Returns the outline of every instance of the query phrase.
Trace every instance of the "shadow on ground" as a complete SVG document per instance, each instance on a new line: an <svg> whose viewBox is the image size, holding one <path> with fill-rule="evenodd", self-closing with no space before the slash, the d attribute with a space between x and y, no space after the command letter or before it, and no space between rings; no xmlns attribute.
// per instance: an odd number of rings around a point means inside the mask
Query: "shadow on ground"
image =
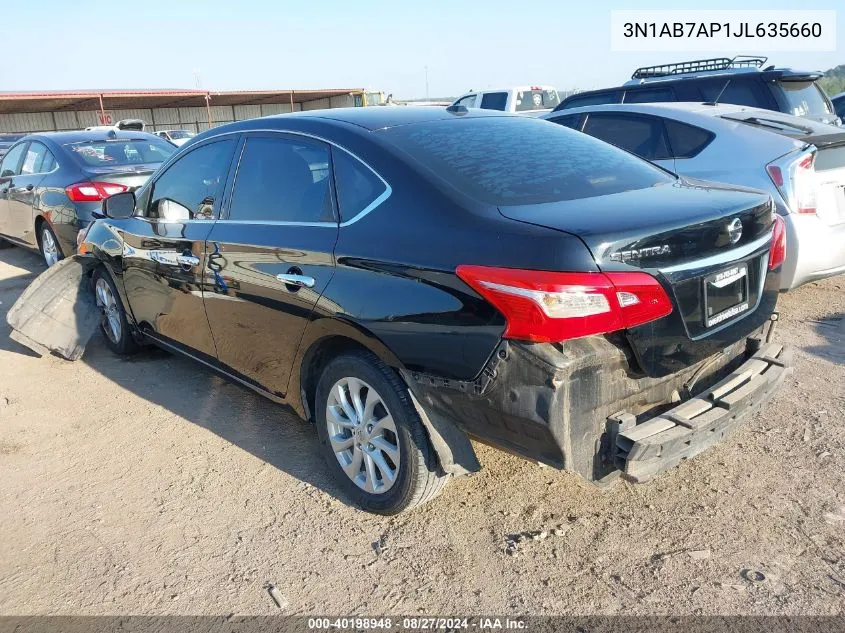
<svg viewBox="0 0 845 633"><path fill-rule="evenodd" d="M271 465L343 501L348 502L334 482L323 460L315 429L284 407L276 404L242 386L228 381L192 360L151 347L132 357L122 358L113 354L103 343L102 334L98 332L91 341L82 359L75 362L87 365L129 392L217 435ZM0 276L0 350L27 356L38 356L9 338L5 318L10 307L27 286L45 267L38 256L19 249L0 249L0 262L13 272L12 276Z"/></svg>
<svg viewBox="0 0 845 633"><path fill-rule="evenodd" d="M826 360L839 364L845 364L845 313L840 312L831 315L823 319L813 322L815 332L826 341L824 345L809 346L807 351Z"/></svg>

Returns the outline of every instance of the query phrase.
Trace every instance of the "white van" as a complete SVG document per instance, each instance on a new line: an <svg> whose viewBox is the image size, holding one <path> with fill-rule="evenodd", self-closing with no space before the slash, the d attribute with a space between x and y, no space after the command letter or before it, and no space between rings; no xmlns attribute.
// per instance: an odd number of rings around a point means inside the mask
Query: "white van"
<svg viewBox="0 0 845 633"><path fill-rule="evenodd" d="M517 87L495 90L472 91L456 99L451 105L528 114L539 114L553 110L561 101L555 88L548 86L521 86Z"/></svg>

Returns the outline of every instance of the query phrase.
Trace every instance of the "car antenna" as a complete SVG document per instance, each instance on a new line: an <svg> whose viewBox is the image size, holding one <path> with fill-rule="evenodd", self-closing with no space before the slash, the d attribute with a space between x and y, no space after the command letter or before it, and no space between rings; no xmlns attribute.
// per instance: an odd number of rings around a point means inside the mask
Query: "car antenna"
<svg viewBox="0 0 845 633"><path fill-rule="evenodd" d="M705 105L709 105L714 106L718 105L719 100L727 88L731 81L731 79L728 79L725 84L721 90L718 94L715 100L703 103Z"/></svg>

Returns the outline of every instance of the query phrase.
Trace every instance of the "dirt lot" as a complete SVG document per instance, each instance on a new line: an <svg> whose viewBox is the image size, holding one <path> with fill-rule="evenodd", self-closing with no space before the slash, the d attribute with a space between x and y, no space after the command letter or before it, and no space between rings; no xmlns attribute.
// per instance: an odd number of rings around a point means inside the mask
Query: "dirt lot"
<svg viewBox="0 0 845 633"><path fill-rule="evenodd" d="M345 504L318 457L314 430L257 395L221 380L189 361L152 350L130 360L114 357L97 338L79 363L38 357L0 333L0 614L279 614L263 585L272 581L289 602L286 613L381 614L707 614L842 613L845 598L845 279L811 284L781 299L781 337L796 347L796 374L766 410L723 444L646 485L599 490L573 477L479 446L483 473L451 482L439 500L408 515L390 519L368 515ZM0 319L42 266L38 257L18 249L0 250ZM521 540L515 556L506 553L508 538L545 529L549 537Z"/></svg>

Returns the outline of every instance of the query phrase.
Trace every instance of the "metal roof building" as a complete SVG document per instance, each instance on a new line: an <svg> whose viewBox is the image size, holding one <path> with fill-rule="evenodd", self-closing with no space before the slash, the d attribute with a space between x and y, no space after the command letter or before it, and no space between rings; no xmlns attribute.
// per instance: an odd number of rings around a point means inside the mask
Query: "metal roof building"
<svg viewBox="0 0 845 633"><path fill-rule="evenodd" d="M362 89L223 91L165 89L161 90L93 90L26 92L0 92L0 133L72 130L95 125L111 124L123 119L142 119L150 131L169 129L186 129L197 132L229 122L269 115L304 110L371 105L382 100L381 93L369 93Z"/></svg>

